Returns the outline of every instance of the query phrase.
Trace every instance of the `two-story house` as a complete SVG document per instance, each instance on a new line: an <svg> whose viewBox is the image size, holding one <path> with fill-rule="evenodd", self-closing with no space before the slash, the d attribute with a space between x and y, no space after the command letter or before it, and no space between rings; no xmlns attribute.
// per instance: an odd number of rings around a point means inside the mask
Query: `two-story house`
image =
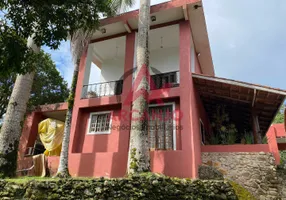
<svg viewBox="0 0 286 200"><path fill-rule="evenodd" d="M198 172L198 167L201 163L201 152L214 151L246 151L248 146L250 151L270 151L267 145L240 146L230 145L227 149L218 145L210 146L208 141L212 132L211 125L211 118L216 109L216 105L224 104L229 112L238 130L249 129L253 130L255 142L259 143L259 138L265 135L275 114L284 100L286 95L285 91L262 86L216 77L213 64L203 8L201 0L175 0L159 4L151 7L150 48L150 72L152 85L149 100L149 113L157 113L155 117L149 119L149 126L155 127L148 130L150 142L150 150L152 171L172 176L197 178ZM69 152L69 165L70 173L74 176L96 176L121 177L126 174L131 120L132 104L130 97L134 80L138 23L138 9L110 18L102 19L100 29L94 33L86 51L82 54L76 92L72 122ZM19 168L29 167L29 163L24 156L28 147L33 147L37 134L37 127L39 122L48 117L64 121L67 107L66 103L42 106L27 117L20 144L19 159ZM48 157L48 166L53 173L57 170L59 157Z"/></svg>

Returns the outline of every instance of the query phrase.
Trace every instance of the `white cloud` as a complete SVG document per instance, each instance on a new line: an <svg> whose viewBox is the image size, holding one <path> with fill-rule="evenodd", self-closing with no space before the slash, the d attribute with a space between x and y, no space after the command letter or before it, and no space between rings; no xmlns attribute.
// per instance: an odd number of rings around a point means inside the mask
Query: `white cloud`
<svg viewBox="0 0 286 200"><path fill-rule="evenodd" d="M70 87L72 79L73 71L73 66L71 53L70 48L70 42L68 41L63 41L58 50L52 50L47 47L43 47L44 51L45 51L50 54L57 67L57 68L66 81L67 81Z"/></svg>

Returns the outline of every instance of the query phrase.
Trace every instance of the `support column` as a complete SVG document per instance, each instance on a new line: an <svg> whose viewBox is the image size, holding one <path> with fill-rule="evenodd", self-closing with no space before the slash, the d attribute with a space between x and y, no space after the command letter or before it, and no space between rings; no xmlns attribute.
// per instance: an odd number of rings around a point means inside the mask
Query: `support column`
<svg viewBox="0 0 286 200"><path fill-rule="evenodd" d="M191 69L191 28L188 20L180 23L180 106L182 115L181 120L182 132L181 130L182 148L184 155L184 162L188 167L189 171L185 173L189 177L194 178L198 178L198 167L201 161L201 148L199 138L198 126L194 123L198 120L194 120L194 117L196 117L196 109L198 109L195 100L195 89L193 83Z"/></svg>
<svg viewBox="0 0 286 200"><path fill-rule="evenodd" d="M92 61L92 49L90 45L88 45L88 47L87 52L83 53L86 55L85 58L85 63L82 67L83 72L82 72L83 74L81 78L82 78L82 84L81 93L79 94L81 94L80 98L81 97L85 95L87 95L87 88L83 88L84 85L88 85L89 83L90 74Z"/></svg>
<svg viewBox="0 0 286 200"><path fill-rule="evenodd" d="M130 130L129 130L131 123L131 102L126 100L132 90L132 76L134 61L135 38L135 32L126 35L126 41L125 60L124 71L123 80L124 78L123 84L123 88L121 98L122 105L121 110L120 120L119 139L119 147L118 151L124 154L122 154L122 158L126 164L126 169L127 167L127 160L128 156L129 142Z"/></svg>
<svg viewBox="0 0 286 200"><path fill-rule="evenodd" d="M86 64L87 54L87 48L83 53L81 57L81 59L79 69L77 84L76 89L74 104L72 117L70 138L69 151L69 156L77 146L76 141L77 134L82 134L78 132L77 131L80 123L80 117L79 102L81 101L81 97L84 80ZM70 155L69 159L69 163L70 163L71 157Z"/></svg>
<svg viewBox="0 0 286 200"><path fill-rule="evenodd" d="M254 143L257 144L262 144L261 132L260 131L259 121L256 110L253 107L252 110L252 123L253 129Z"/></svg>

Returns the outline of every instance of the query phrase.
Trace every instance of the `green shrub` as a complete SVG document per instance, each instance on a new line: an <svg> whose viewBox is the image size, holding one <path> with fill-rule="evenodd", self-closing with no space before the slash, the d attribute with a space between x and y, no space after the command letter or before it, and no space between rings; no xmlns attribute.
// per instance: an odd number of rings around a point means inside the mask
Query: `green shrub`
<svg viewBox="0 0 286 200"><path fill-rule="evenodd" d="M284 150L282 151L280 151L280 164L283 165L286 163L286 151Z"/></svg>
<svg viewBox="0 0 286 200"><path fill-rule="evenodd" d="M221 180L196 180L173 178L157 174L147 173L148 174L136 175L124 178L113 179L101 178L84 180L76 179L65 179L41 181L31 181L23 183L8 182L4 180L0 181L0 199L27 199L31 200L54 199L56 200L61 199L117 199L123 200L128 199L148 199L152 200L159 199L166 200L171 199L216 200L231 199L236 200L237 197L231 185L227 181Z"/></svg>
<svg viewBox="0 0 286 200"><path fill-rule="evenodd" d="M246 132L245 130L244 137L246 144L253 144L253 133L251 132Z"/></svg>

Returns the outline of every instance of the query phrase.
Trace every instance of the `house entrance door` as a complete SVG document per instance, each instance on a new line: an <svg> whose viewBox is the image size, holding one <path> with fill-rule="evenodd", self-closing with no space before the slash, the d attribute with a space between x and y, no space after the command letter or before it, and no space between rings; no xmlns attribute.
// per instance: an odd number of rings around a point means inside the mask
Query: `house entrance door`
<svg viewBox="0 0 286 200"><path fill-rule="evenodd" d="M172 150L173 148L173 110L172 105L164 105L162 106L150 107L149 110L149 123L148 130L149 140L150 150Z"/></svg>

